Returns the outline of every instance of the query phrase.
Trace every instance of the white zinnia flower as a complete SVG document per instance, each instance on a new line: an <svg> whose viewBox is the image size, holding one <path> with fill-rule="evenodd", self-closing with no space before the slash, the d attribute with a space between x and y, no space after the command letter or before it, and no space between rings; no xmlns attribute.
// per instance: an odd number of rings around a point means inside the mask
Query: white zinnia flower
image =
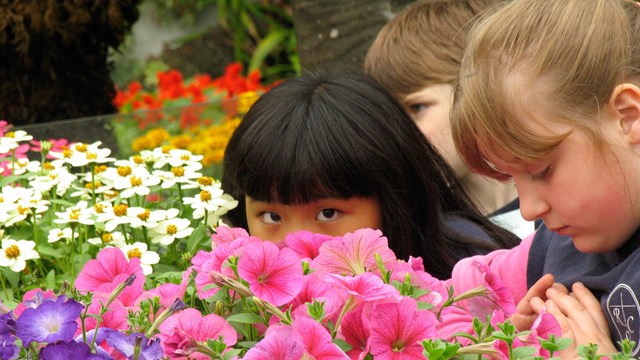
<svg viewBox="0 0 640 360"><path fill-rule="evenodd" d="M142 270L145 275L149 275L153 272L152 265L159 263L159 254L153 251L147 250L147 245L141 242L137 242L133 244L126 244L120 247L119 247L123 252L129 261L134 258L139 258L141 263Z"/></svg>
<svg viewBox="0 0 640 360"><path fill-rule="evenodd" d="M49 243L53 243L63 239L71 239L73 234L73 232L71 228L65 228L63 229L55 228L51 230L50 229L48 236L48 241Z"/></svg>
<svg viewBox="0 0 640 360"><path fill-rule="evenodd" d="M20 142L30 141L34 138L22 130L18 130L12 131L6 133L0 137L0 154L7 154L14 150L18 148Z"/></svg>
<svg viewBox="0 0 640 360"><path fill-rule="evenodd" d="M87 201L82 200L84 201L80 201L74 206L66 208L64 212L55 212L58 219L54 219L53 222L60 224L74 223L78 223L86 225L92 225L95 223L91 216L91 212L87 208L88 204Z"/></svg>
<svg viewBox="0 0 640 360"><path fill-rule="evenodd" d="M87 239L88 243L98 246L110 246L121 247L126 245L126 240L124 236L121 232L103 232L100 237L96 237Z"/></svg>
<svg viewBox="0 0 640 360"><path fill-rule="evenodd" d="M177 239L183 238L188 236L192 233L194 229L190 227L190 220L178 218L174 218L169 220L161 221L156 227L152 228L150 234L152 243L161 244L166 246L172 244Z"/></svg>
<svg viewBox="0 0 640 360"><path fill-rule="evenodd" d="M13 239L7 238L2 240L2 247L0 250L0 266L8 267L15 272L21 272L26 266L26 260L37 259L40 257L38 252L34 250L36 244L34 241L22 240L17 241Z"/></svg>

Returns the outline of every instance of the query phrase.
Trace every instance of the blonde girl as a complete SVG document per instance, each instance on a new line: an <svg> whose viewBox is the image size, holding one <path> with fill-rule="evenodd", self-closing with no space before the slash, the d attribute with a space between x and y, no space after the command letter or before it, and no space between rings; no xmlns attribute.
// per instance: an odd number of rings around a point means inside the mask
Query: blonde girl
<svg viewBox="0 0 640 360"><path fill-rule="evenodd" d="M470 34L455 95L452 123L453 138L462 157L473 171L501 180L512 179L517 187L522 215L527 220L543 219L545 224L514 250L495 253L481 259L506 280L520 302L514 322L524 328L543 307L557 317L565 335L577 340L561 357L575 356L576 344L599 343L601 352L615 351L613 343L626 338L636 342L632 355L638 356L640 345L640 202L640 9L635 2L620 0L514 0L480 21ZM456 276L471 263L463 261L454 268L453 282L459 292L474 280Z"/></svg>

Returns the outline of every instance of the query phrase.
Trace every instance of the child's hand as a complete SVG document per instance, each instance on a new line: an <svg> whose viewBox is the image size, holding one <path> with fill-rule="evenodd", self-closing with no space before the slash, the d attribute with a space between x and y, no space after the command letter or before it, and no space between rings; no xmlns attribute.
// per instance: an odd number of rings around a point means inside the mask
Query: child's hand
<svg viewBox="0 0 640 360"><path fill-rule="evenodd" d="M549 288L546 292L547 299L545 303L547 312L554 315L560 326L562 333L562 337L572 339L572 344L559 354L562 359L570 359L577 358L577 349L579 345L598 344L598 354L613 353L618 351L612 343L607 321L601 307L600 303L582 283L575 283L572 288L573 292L569 294L556 286Z"/></svg>
<svg viewBox="0 0 640 360"><path fill-rule="evenodd" d="M510 319L517 329L521 331L530 329L533 323L536 319L541 309L544 305L544 300L546 300L546 291L554 285L554 277L550 274L546 274L535 283L528 291L522 300L517 304L516 314L512 315Z"/></svg>

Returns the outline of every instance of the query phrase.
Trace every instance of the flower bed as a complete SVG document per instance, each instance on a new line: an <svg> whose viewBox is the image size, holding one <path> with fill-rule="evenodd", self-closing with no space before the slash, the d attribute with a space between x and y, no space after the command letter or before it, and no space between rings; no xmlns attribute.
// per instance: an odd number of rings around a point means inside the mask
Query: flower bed
<svg viewBox="0 0 640 360"><path fill-rule="evenodd" d="M503 358L551 357L566 345L553 316L542 314L531 331L519 332L506 319L515 309L513 298L501 282L479 263L476 268L484 282L471 291L454 297L448 285L425 272L421 259L397 260L380 230L362 229L337 238L302 231L291 234L278 245L248 235L245 230L220 226L220 216L236 205L213 178L201 174L203 156L169 146L146 150L127 158L116 159L100 143L34 142L25 131L12 131L6 122L0 122L0 155L5 175L0 180L0 272L2 309L0 319L0 358L83 359L236 359L446 359L464 356ZM466 331L456 336L444 326L450 316L467 318ZM581 350L584 358L597 359L595 345ZM28 154L40 154L40 160L29 160Z"/></svg>
<svg viewBox="0 0 640 360"><path fill-rule="evenodd" d="M245 78L242 74L242 67L238 62L228 65L223 76L213 79L207 75L198 75L186 80L178 70L159 71L156 75L156 80L146 87L138 82L133 82L122 90L118 90L114 101L120 114L113 123L115 133L119 143L120 154L124 156L166 145L188 150L194 154L203 156L201 162L209 170L208 174L218 177L221 173L220 164L229 138L249 108L269 86L262 86L260 72L254 71Z"/></svg>

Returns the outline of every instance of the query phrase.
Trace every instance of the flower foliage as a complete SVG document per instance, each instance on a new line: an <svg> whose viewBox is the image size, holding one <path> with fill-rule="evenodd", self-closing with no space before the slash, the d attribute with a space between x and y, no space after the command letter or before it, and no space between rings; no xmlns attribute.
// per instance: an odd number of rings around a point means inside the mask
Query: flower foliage
<svg viewBox="0 0 640 360"><path fill-rule="evenodd" d="M232 63L226 67L224 75L214 79L202 73L186 80L177 69L157 72L157 79L149 86L144 87L139 81L132 82L124 89L118 89L114 101L121 116L114 124L119 137L127 140L121 141L121 150L137 152L143 150L148 150L165 145L171 145L203 156L202 163L206 166L220 163L229 138L239 123L241 118L255 101L268 87L261 84L261 77L259 71L253 71L246 77L242 75L242 64ZM135 134L122 136L127 133Z"/></svg>
<svg viewBox="0 0 640 360"><path fill-rule="evenodd" d="M9 175L1 179L0 205L1 257L0 359L34 358L57 359L447 359L470 355L509 359L538 357L549 358L568 345L560 336L558 324L550 314L542 314L529 331L518 332L508 319L515 309L513 296L489 268L477 264L474 269L484 281L477 288L455 297L447 281L439 281L425 271L420 258L397 259L381 231L363 228L336 238L302 231L290 234L280 243L265 242L241 229L220 225L220 216L236 205L214 179L199 174L201 157L187 151L165 147L148 150L127 159L115 159L98 144L67 144L54 151L50 142L41 144L42 159L24 172L18 171L19 147L32 140L28 134L3 128L1 145L6 146ZM469 318L468 330L451 334L441 324L462 313ZM596 360L595 347L582 351Z"/></svg>

